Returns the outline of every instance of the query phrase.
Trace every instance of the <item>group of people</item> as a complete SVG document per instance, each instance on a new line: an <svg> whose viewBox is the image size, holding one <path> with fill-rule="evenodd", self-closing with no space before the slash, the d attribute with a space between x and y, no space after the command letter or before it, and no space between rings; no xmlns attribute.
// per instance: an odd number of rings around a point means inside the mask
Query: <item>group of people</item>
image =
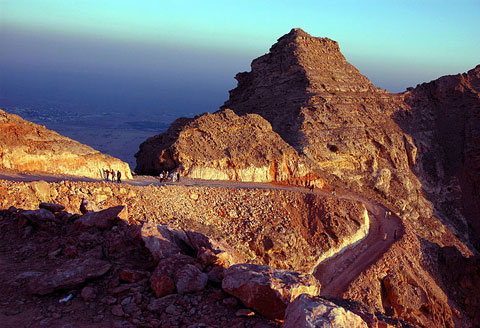
<svg viewBox="0 0 480 328"><path fill-rule="evenodd" d="M116 171L112 169L111 170L107 169L103 169L103 171L104 177L106 181L110 181L110 175L111 177L111 181L113 182L118 181L116 182L121 183L121 179L122 175L120 170Z"/></svg>
<svg viewBox="0 0 480 328"><path fill-rule="evenodd" d="M176 172L162 171L159 176L159 181L162 182L168 182L166 181L176 182L180 181L180 173L178 172Z"/></svg>

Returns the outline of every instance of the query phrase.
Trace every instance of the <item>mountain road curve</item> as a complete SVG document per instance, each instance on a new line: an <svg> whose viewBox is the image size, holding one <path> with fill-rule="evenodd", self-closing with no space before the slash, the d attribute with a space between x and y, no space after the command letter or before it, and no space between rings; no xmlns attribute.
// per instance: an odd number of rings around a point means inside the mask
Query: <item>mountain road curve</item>
<svg viewBox="0 0 480 328"><path fill-rule="evenodd" d="M348 245L339 252L321 262L315 269L313 273L322 285L321 296L334 296L341 297L348 287L352 280L374 263L389 249L394 242L404 234L404 229L401 219L395 214L382 205L373 200L368 199L346 190L336 190L334 195L329 191L318 189L312 191L303 187L266 183L187 179L183 178L180 182L172 183L190 187L218 187L244 189L270 189L287 190L304 193L311 193L348 200L358 201L364 204L369 214L370 222L369 232L364 238L352 245ZM42 180L49 182L58 182L63 180L93 182L99 182L104 181L87 178L65 176L22 174L6 172L0 172L0 180L7 180L28 182ZM122 182L133 186L162 185L157 178L149 176L137 176L133 179Z"/></svg>

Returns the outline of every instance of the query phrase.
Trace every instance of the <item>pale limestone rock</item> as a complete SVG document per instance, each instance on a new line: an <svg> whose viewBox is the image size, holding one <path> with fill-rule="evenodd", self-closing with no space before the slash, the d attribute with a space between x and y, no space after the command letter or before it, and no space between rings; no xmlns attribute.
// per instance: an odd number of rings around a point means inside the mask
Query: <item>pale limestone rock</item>
<svg viewBox="0 0 480 328"><path fill-rule="evenodd" d="M320 291L320 284L313 276L309 276L261 265L247 264L238 264L230 267L225 273L225 277L222 283L222 287L224 291L240 299L244 305L267 317L275 319L283 319L287 305L300 294L305 293L314 295L318 295Z"/></svg>
<svg viewBox="0 0 480 328"><path fill-rule="evenodd" d="M368 328L367 323L359 316L350 311L324 299L305 294L302 294L289 304L285 312L285 321L281 328L342 328L346 327L353 328Z"/></svg>

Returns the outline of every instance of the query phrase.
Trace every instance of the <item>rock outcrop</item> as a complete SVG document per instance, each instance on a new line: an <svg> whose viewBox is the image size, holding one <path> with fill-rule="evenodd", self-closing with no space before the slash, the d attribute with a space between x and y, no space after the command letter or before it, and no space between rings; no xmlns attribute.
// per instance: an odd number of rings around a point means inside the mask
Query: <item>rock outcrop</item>
<svg viewBox="0 0 480 328"><path fill-rule="evenodd" d="M187 123L179 131L176 124L164 134L149 139L140 146L140 151L136 154L137 160L136 172L140 174L152 174L157 175L163 170L179 170L183 176L202 179L268 182L294 182L296 178L306 177L319 187L323 186L322 179L316 179L306 163L300 159L294 148L288 144L276 133L272 129L270 123L258 115L250 114L239 116L229 109L213 114L204 114L189 122L181 120L179 122ZM171 140L173 131L174 143L164 142Z"/></svg>
<svg viewBox="0 0 480 328"><path fill-rule="evenodd" d="M272 319L283 319L285 315L285 310L290 303L301 294L318 295L321 287L317 280L312 276L308 276L260 265L246 264L240 264L232 266L228 269L222 282L222 288L228 293L238 298L247 306Z"/></svg>
<svg viewBox="0 0 480 328"><path fill-rule="evenodd" d="M415 324L426 326L453 326L455 318L463 320L471 311L462 299L458 305L450 303L441 273L432 269L432 261L438 257L437 247L455 247L465 259L479 252L478 232L479 198L478 148L479 136L479 67L464 74L441 78L401 94L391 94L375 86L343 57L336 42L326 38L312 37L300 29L294 29L272 46L269 53L254 60L250 72L238 73L238 86L230 92L230 97L218 112L176 122L168 133L150 138L142 146L137 156L139 171L157 173L164 169L177 170L183 175L199 178L251 181L274 181L289 184L315 183L325 189L341 187L375 200L400 216L406 226L405 235L363 274L350 283L345 294L378 310L386 310ZM252 125L251 134L264 137L262 141L249 138L242 126ZM269 264L281 267L281 261L276 262L269 258ZM245 170L251 162L256 169ZM249 151L260 148L261 152ZM239 130L238 135L230 130Z"/></svg>
<svg viewBox="0 0 480 328"><path fill-rule="evenodd" d="M41 173L87 177L99 179L103 178L103 169L121 171L123 179L131 179L132 175L128 164L118 159L99 152L90 147L63 136L42 126L24 120L18 116L0 110L0 170L10 170L25 173Z"/></svg>
<svg viewBox="0 0 480 328"><path fill-rule="evenodd" d="M409 89L405 94L405 101L410 105L406 110L397 112L394 117L404 131L413 137L418 149L417 156L417 164L414 169L422 184L422 188L428 200L435 204L435 209L444 220L450 224L450 228L458 235L474 244L476 249L480 250L480 201L480 65L466 73L442 77L436 80L419 85L413 89Z"/></svg>
<svg viewBox="0 0 480 328"><path fill-rule="evenodd" d="M319 328L323 327L338 328L348 327L355 328L368 328L367 324L363 321L361 317L346 309L326 300L306 294L302 294L289 304L286 310L285 317L285 321L282 328Z"/></svg>

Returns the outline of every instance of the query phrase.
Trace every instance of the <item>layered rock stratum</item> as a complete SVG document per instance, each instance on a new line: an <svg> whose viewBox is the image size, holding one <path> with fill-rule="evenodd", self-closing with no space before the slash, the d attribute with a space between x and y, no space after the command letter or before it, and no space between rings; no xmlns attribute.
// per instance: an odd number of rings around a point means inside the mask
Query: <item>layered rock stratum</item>
<svg viewBox="0 0 480 328"><path fill-rule="evenodd" d="M479 248L478 167L479 126L479 67L463 74L449 76L411 88L403 94L392 94L375 86L344 58L336 42L327 38L312 37L301 29L294 29L272 46L269 53L254 60L250 72L239 73L236 77L238 84L220 111L188 119L178 119L167 133L150 138L141 145L137 158L137 172L155 174L164 170L177 170L183 175L197 178L248 181L266 181L289 184L313 184L327 190L340 187L377 201L402 217L406 233L377 261L350 283L342 296L355 300L381 311L386 311L420 326L435 327L470 326L476 319L472 312L479 300L464 289L458 295L450 286L457 283L446 267L446 263L464 263L469 266L457 275L464 277L475 270ZM449 258L445 258L446 249L455 249Z"/></svg>
<svg viewBox="0 0 480 328"><path fill-rule="evenodd" d="M100 179L104 177L103 169L121 171L123 179L132 179L132 174L128 164L116 158L99 152L88 146L61 135L43 126L26 121L17 115L9 114L4 111L0 110L0 169L20 172L45 173L87 177Z"/></svg>

